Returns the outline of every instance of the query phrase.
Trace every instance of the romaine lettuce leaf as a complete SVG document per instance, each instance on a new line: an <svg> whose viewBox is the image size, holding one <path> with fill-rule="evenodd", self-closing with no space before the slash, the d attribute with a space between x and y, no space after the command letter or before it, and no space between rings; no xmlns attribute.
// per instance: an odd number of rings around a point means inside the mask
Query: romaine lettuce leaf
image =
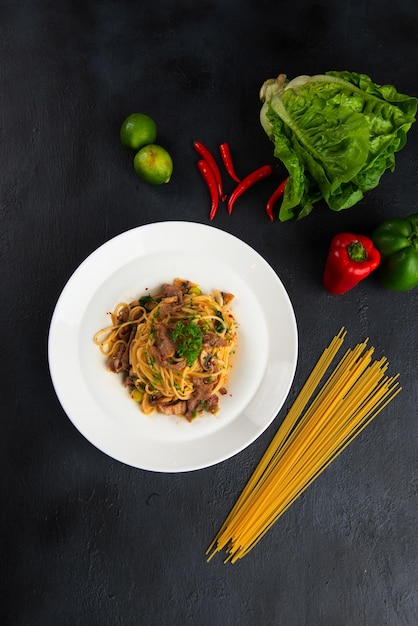
<svg viewBox="0 0 418 626"><path fill-rule="evenodd" d="M315 203L323 199L332 210L339 211L351 207L362 199L365 192L377 186L385 170L393 171L395 167L395 153L404 147L408 131L415 120L418 98L400 94L393 85L376 85L367 75L345 71L340 72L332 71L323 75L301 76L289 81L283 73L276 78L265 81L259 94L263 103L260 114L260 121L267 135L274 142L274 154L285 166L289 175L279 215L280 220L301 219L311 212Z"/></svg>

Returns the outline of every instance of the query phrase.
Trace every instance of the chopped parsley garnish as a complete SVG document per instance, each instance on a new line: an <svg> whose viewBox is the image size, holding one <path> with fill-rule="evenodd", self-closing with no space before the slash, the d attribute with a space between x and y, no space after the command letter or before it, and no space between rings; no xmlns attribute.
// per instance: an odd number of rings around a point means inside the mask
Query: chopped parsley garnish
<svg viewBox="0 0 418 626"><path fill-rule="evenodd" d="M155 362L155 358L151 356L148 352L145 352L144 354L146 362L152 369L153 367L153 366Z"/></svg>
<svg viewBox="0 0 418 626"><path fill-rule="evenodd" d="M146 304L153 301L154 300L152 296L150 295L146 295L139 298L139 305L145 307Z"/></svg>
<svg viewBox="0 0 418 626"><path fill-rule="evenodd" d="M172 338L177 344L176 355L185 359L188 366L192 366L199 355L202 348L202 342L203 334L201 329L196 323L192 322L183 323L178 321L172 333Z"/></svg>
<svg viewBox="0 0 418 626"><path fill-rule="evenodd" d="M203 412L206 408L207 402L205 401L201 401L197 407L193 410L191 417L192 420L196 418L199 413Z"/></svg>
<svg viewBox="0 0 418 626"><path fill-rule="evenodd" d="M221 333L223 331L225 327L224 323L224 319L223 315L221 311L217 311L215 312L216 316L223 322L219 321L215 321L214 324L214 329L217 333Z"/></svg>

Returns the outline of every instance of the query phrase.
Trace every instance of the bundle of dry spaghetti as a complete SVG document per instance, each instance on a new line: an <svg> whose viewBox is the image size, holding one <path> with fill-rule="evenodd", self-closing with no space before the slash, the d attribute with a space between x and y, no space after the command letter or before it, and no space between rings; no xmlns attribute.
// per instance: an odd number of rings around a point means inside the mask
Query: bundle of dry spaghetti
<svg viewBox="0 0 418 626"><path fill-rule="evenodd" d="M322 354L243 491L206 552L209 561L217 552L225 549L228 556L224 562L234 562L249 552L288 508L337 456L401 390L397 381L398 375L389 378L385 373L388 367L388 360L384 357L379 360L373 360L374 347L367 348L368 339L348 350L322 384L324 378L344 340L346 332L343 327Z"/></svg>

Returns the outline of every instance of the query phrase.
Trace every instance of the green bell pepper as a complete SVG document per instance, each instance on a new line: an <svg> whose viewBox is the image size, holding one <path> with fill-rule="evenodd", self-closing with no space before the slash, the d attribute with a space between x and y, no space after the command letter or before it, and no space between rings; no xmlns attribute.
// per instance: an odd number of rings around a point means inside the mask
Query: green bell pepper
<svg viewBox="0 0 418 626"><path fill-rule="evenodd" d="M406 291L418 287L418 212L405 218L395 217L384 222L376 228L372 235L372 239L381 256L381 262L379 270L379 279L382 286L387 289L397 291Z"/></svg>

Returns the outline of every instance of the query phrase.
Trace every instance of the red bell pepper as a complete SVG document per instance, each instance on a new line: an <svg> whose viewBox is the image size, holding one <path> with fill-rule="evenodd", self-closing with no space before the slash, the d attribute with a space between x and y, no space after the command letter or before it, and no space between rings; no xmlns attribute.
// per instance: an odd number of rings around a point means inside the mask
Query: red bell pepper
<svg viewBox="0 0 418 626"><path fill-rule="evenodd" d="M374 246L373 241L366 236L343 232L337 235L332 239L324 271L323 282L326 290L335 295L343 294L354 287L362 280L366 278L371 272L377 268L380 262L380 253Z"/></svg>

